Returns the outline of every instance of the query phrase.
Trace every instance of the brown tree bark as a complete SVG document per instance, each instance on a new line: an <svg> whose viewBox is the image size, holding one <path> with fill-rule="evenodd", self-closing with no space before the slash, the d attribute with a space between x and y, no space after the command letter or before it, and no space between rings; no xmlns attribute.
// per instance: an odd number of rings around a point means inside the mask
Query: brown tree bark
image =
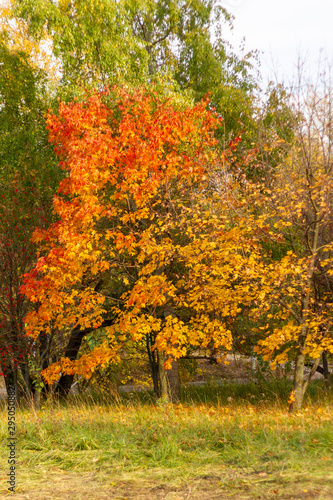
<svg viewBox="0 0 333 500"><path fill-rule="evenodd" d="M323 365L323 372L326 388L329 389L330 387L330 375L328 366L327 355L326 351L323 351L322 355Z"/></svg>
<svg viewBox="0 0 333 500"><path fill-rule="evenodd" d="M89 328L82 331L79 326L72 330L67 347L65 352L64 357L68 357L71 360L76 360L83 340L85 336L95 330L94 328ZM74 375L61 375L55 390L55 393L63 397L67 397L74 380ZM98 327L100 328L112 325L114 320L110 319L111 320L106 320Z"/></svg>
<svg viewBox="0 0 333 500"><path fill-rule="evenodd" d="M179 370L179 360L173 360L172 362L172 366L170 370L166 370L166 376L168 388L169 396L170 397L172 402L176 403L180 401L180 393Z"/></svg>
<svg viewBox="0 0 333 500"><path fill-rule="evenodd" d="M159 352L158 355L159 380L160 382L160 398L161 398L166 402L170 402L171 398L170 399L170 394L168 388L167 378L166 375L166 371L164 367L164 362L165 360L163 352Z"/></svg>
<svg viewBox="0 0 333 500"><path fill-rule="evenodd" d="M304 392L303 391L304 372L305 364L305 356L300 349L300 352L297 354L294 375L294 391L293 393L294 397L294 401L291 402L289 409L290 413L300 409L302 405Z"/></svg>

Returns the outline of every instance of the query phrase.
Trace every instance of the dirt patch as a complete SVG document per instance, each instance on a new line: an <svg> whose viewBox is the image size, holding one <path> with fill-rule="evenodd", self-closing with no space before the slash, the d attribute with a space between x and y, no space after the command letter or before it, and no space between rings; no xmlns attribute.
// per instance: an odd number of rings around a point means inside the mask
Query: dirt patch
<svg viewBox="0 0 333 500"><path fill-rule="evenodd" d="M166 480L153 478L155 471L146 471L146 480L140 473L135 476L134 471L127 477L124 473L122 479L116 478L110 473L103 472L87 473L60 471L34 471L29 474L18 475L16 493L12 496L17 500L49 500L50 498L58 500L105 500L109 499L120 500L228 500L263 500L267 499L300 500L314 499L319 500L333 500L329 487L323 484L309 485L306 479L294 478L289 477L287 481L281 478L257 474L240 473L233 470L212 472L184 482L178 485ZM8 498L5 488L1 488L0 498Z"/></svg>
<svg viewBox="0 0 333 500"><path fill-rule="evenodd" d="M200 500L210 500L232 498L246 499L251 497L245 496L234 496L227 495L221 489L218 477L207 476L201 480L194 480L189 485L177 487L170 486L166 483L158 484L154 481L138 479L120 480L114 481L112 475L98 474L94 475L90 474L57 473L49 472L50 473L33 474L28 478L19 480L21 486L16 489L15 499L20 500L26 499L39 500L59 499L64 500L72 500L76 499L89 500L119 499L138 500L158 499L169 500L183 500L187 499ZM3 490L0 498L9 498Z"/></svg>

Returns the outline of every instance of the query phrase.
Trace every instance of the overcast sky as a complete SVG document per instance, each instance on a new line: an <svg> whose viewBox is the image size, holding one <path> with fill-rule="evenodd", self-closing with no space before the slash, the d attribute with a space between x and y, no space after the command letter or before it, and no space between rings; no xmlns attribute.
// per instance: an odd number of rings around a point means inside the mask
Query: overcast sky
<svg viewBox="0 0 333 500"><path fill-rule="evenodd" d="M264 51L261 70L265 80L273 75L273 68L278 69L279 80L284 79L286 84L291 80L297 63L298 53L302 56L308 55L308 66L312 75L316 75L317 65L319 58L327 57L332 64L333 60L333 0L220 0L221 5L235 16L233 33L225 32L226 37L232 44L234 48L238 47L242 38L246 38L246 50L257 49Z"/></svg>

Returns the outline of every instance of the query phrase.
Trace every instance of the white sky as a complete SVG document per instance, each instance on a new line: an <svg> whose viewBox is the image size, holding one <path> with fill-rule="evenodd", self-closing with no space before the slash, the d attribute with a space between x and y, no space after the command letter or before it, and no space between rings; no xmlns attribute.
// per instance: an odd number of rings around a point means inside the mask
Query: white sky
<svg viewBox="0 0 333 500"><path fill-rule="evenodd" d="M297 63L299 54L303 59L306 55L308 71L314 78L317 74L318 60L326 57L331 64L333 60L333 0L220 0L220 4L235 16L233 33L224 31L224 37L229 40L235 49L240 46L241 38L246 37L245 50L259 49L265 52L260 58L262 62L261 69L264 80L271 79L275 80L274 75L277 71L279 81L283 80L287 83L291 82Z"/></svg>

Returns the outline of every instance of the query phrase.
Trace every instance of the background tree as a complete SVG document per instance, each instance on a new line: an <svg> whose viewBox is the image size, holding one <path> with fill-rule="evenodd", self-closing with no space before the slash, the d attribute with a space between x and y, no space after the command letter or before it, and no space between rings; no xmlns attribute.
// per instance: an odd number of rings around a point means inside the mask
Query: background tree
<svg viewBox="0 0 333 500"><path fill-rule="evenodd" d="M53 151L49 144L43 115L47 108L47 104L42 96L45 89L46 81L44 72L31 65L27 55L13 47L7 45L6 33L4 31L0 40L0 189L1 196L0 209L0 237L1 283L0 290L2 371L5 376L6 384L19 382L28 393L31 389L33 380L30 375L37 373L31 368L36 365L35 355L37 346L33 347L31 340L24 337L24 323L23 319L30 307L28 301L19 294L19 288L22 283L21 275L30 270L36 260L35 246L29 242L35 227L50 223L52 219L51 202L54 189L60 178Z"/></svg>
<svg viewBox="0 0 333 500"><path fill-rule="evenodd" d="M261 327L265 338L259 341L257 351L275 363L284 363L290 358L295 360L294 389L291 399L291 410L300 409L309 382L315 373L322 353L333 352L332 331L332 195L333 180L332 173L332 88L326 78L317 87L304 84L291 93L289 121L293 126L289 143L283 142L284 155L274 156L274 161L261 167L265 173L264 181L257 185L254 197L262 210L257 220L262 235L266 234L262 247L263 251L257 277L259 288L257 314L265 316L266 324ZM313 360L312 369L308 380L304 380L304 368L308 359ZM284 122L279 122L282 130Z"/></svg>
<svg viewBox="0 0 333 500"><path fill-rule="evenodd" d="M229 141L242 130L251 138L254 125L253 115L254 101L253 91L257 86L257 80L254 76L254 53L248 53L239 58L223 38L223 25L232 25L232 16L214 0L181 1L177 0L158 1L144 0L133 0L114 3L109 0L54 1L50 0L12 0L12 16L27 23L29 35L39 41L51 38L54 56L59 60L62 98L70 99L87 88L103 89L105 84L136 85L162 79L165 93L167 88L188 93L197 103L210 92L212 104L225 119L220 134L222 140Z"/></svg>

